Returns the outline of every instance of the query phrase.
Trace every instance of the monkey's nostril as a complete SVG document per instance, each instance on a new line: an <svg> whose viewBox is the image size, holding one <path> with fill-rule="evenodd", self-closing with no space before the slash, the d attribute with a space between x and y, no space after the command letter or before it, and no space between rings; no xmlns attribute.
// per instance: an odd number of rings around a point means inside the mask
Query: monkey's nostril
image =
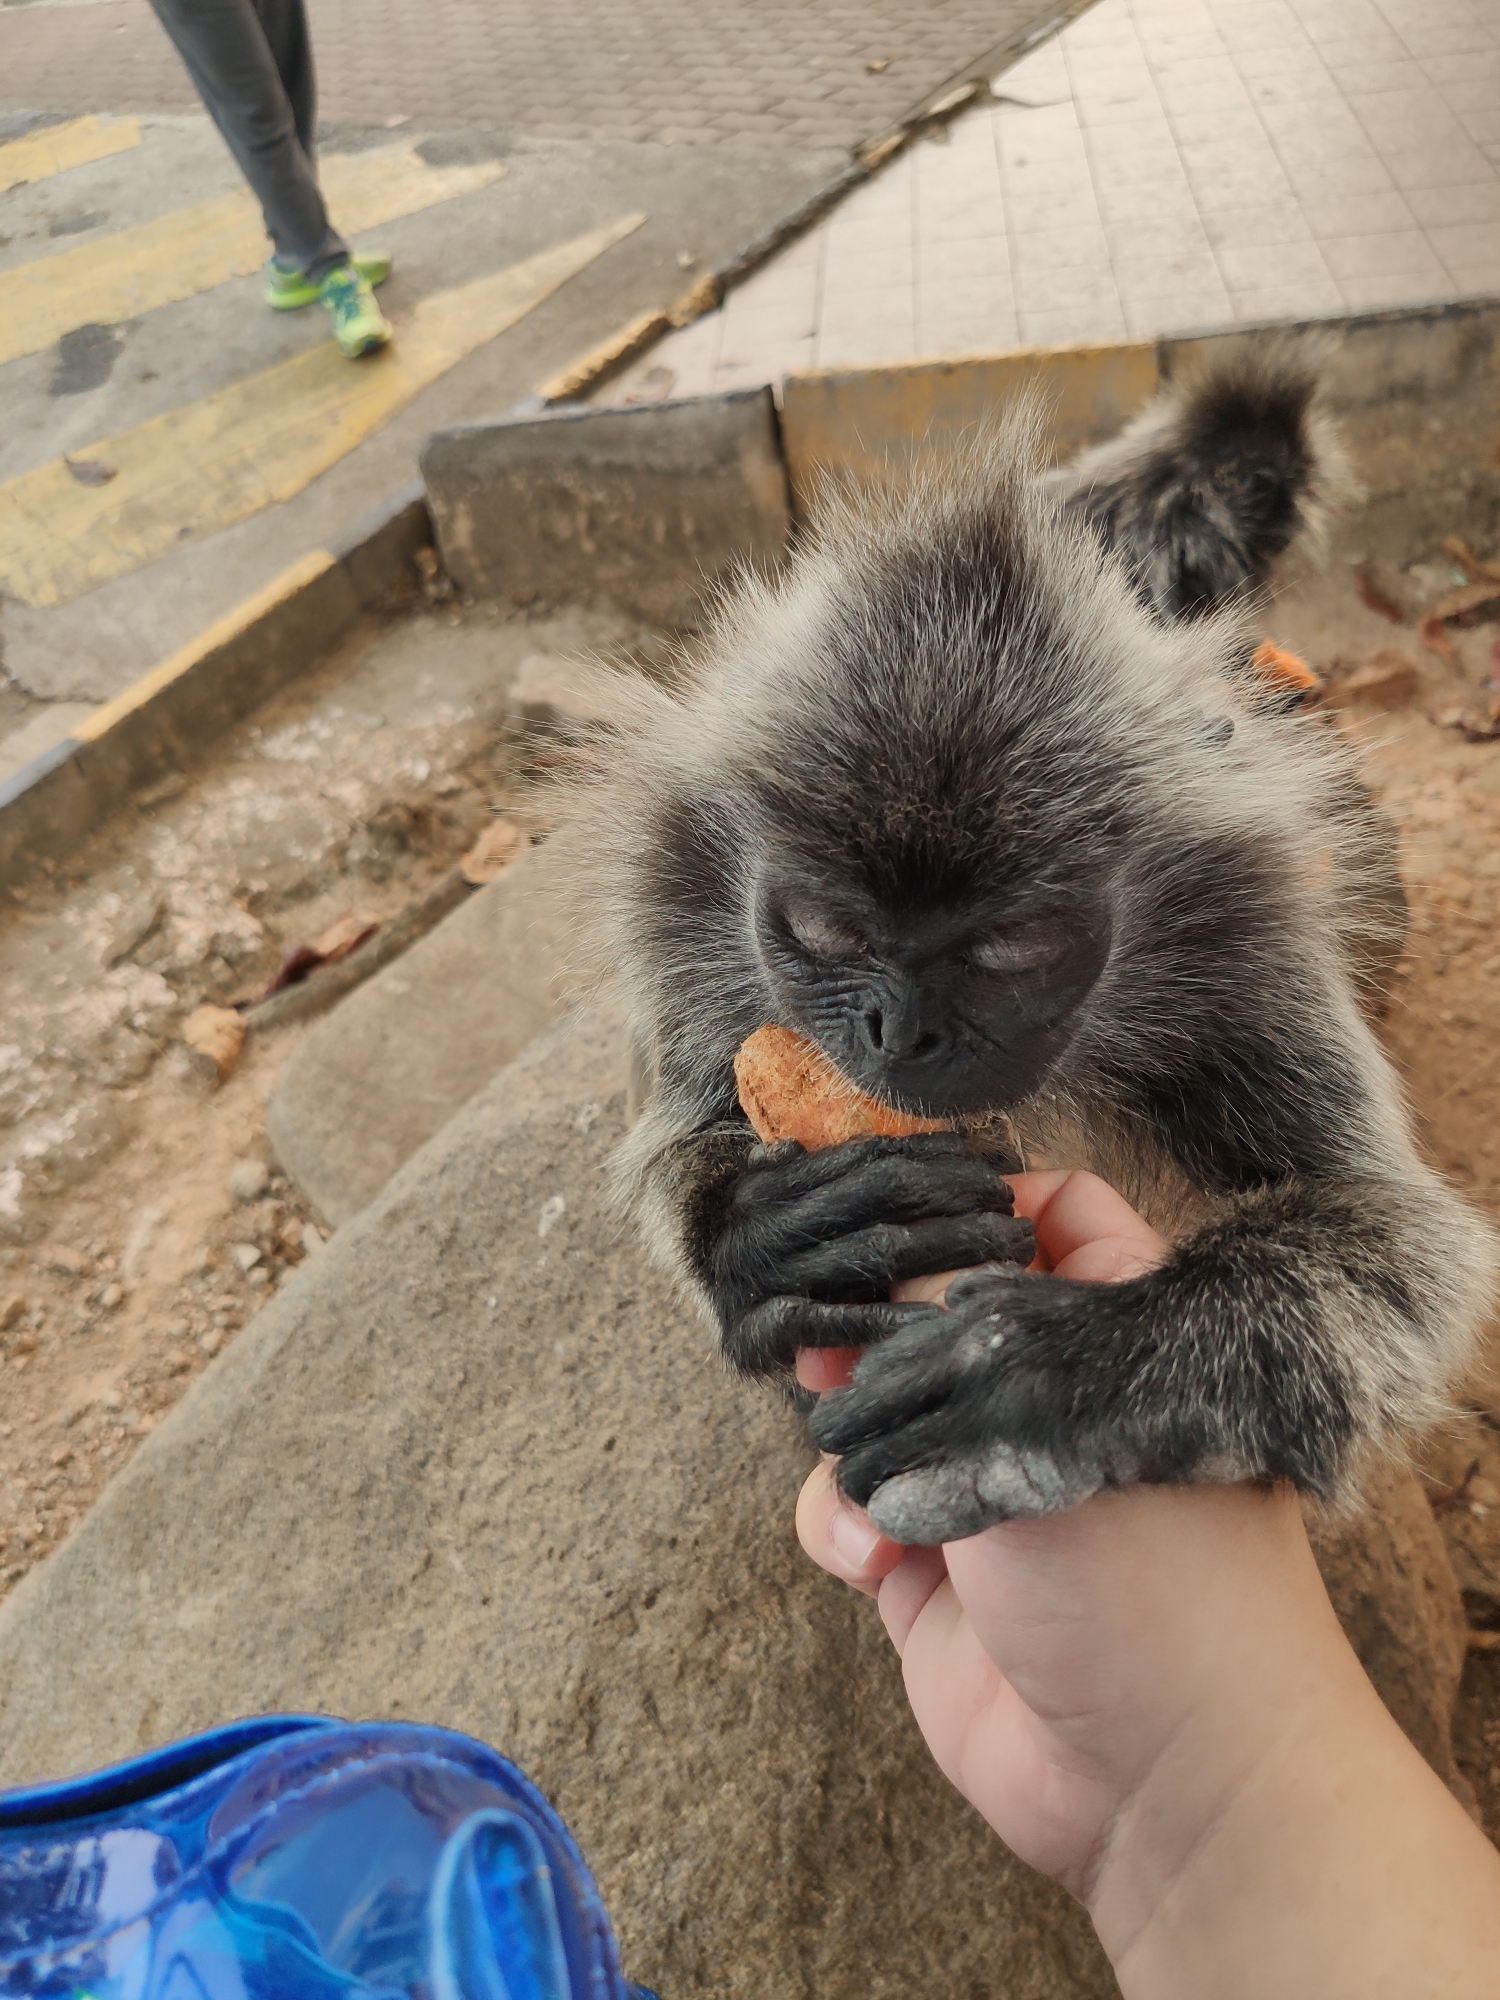
<svg viewBox="0 0 1500 2000"><path fill-rule="evenodd" d="M882 1014L876 1010L871 1010L864 1016L864 1024L867 1041L872 1050L879 1052L884 1048L884 1026Z"/></svg>

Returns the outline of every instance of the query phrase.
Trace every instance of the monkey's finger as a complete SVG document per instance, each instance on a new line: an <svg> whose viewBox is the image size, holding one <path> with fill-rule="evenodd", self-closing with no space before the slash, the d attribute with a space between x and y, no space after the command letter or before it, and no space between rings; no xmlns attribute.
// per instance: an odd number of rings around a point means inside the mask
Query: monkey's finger
<svg viewBox="0 0 1500 2000"><path fill-rule="evenodd" d="M830 1299L858 1297L863 1293L884 1291L895 1281L928 1273L993 1262L1028 1264L1034 1252L1034 1238L1030 1222L989 1211L904 1224L885 1222L791 1254L781 1265L781 1281L787 1290Z"/></svg>
<svg viewBox="0 0 1500 2000"><path fill-rule="evenodd" d="M929 1162L895 1156L865 1160L841 1177L816 1188L792 1191L780 1177L747 1178L735 1192L735 1218L743 1229L766 1232L766 1247L786 1252L820 1243L879 1221L910 1222L983 1211L1009 1216L1012 1210L1011 1191L988 1164L974 1156L961 1154Z"/></svg>
<svg viewBox="0 0 1500 2000"><path fill-rule="evenodd" d="M884 1536L907 1544L929 1546L967 1539L1002 1521L1037 1518L1078 1504L1099 1490L1103 1482L1098 1472L1069 1460L1055 1461L1044 1453L996 1446L980 1454L964 1454L897 1474L876 1483L869 1498L869 1515Z"/></svg>
<svg viewBox="0 0 1500 2000"><path fill-rule="evenodd" d="M921 1304L904 1304L881 1300L859 1305L838 1305L801 1296L778 1296L763 1301L739 1317L722 1335L723 1350L733 1366L746 1374L759 1375L778 1372L794 1366L799 1348L864 1348L939 1317L941 1309Z"/></svg>
<svg viewBox="0 0 1500 2000"><path fill-rule="evenodd" d="M850 1140L809 1153L795 1141L779 1141L751 1148L741 1186L748 1192L761 1186L782 1190L781 1198L806 1193L836 1181L872 1162L897 1159L930 1163L967 1155L965 1138L954 1130L934 1133L874 1136Z"/></svg>
<svg viewBox="0 0 1500 2000"><path fill-rule="evenodd" d="M932 1429L933 1442L952 1441L952 1428L947 1418L952 1372L935 1359L932 1365L901 1370L872 1387L868 1375L862 1384L858 1374L849 1388L824 1393L809 1420L809 1432L819 1449L851 1462L850 1481L844 1487L852 1496L861 1478L858 1470L870 1449L876 1450L878 1471L871 1474L864 1488L865 1498L878 1480L921 1462L922 1432L914 1427L935 1416L942 1420Z"/></svg>

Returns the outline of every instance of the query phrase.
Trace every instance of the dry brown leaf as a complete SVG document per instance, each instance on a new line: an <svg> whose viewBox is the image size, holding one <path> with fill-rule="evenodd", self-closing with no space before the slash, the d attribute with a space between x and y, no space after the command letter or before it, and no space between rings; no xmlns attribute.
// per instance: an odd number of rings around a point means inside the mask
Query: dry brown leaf
<svg viewBox="0 0 1500 2000"><path fill-rule="evenodd" d="M1367 607L1390 622L1400 625L1407 623L1407 616L1400 604L1378 582L1367 565L1361 564L1355 567L1353 579L1357 595Z"/></svg>
<svg viewBox="0 0 1500 2000"><path fill-rule="evenodd" d="M86 486L97 487L107 483L117 476L118 467L109 461L98 458L86 458L74 459L64 454L64 464L73 478Z"/></svg>
<svg viewBox="0 0 1500 2000"><path fill-rule="evenodd" d="M1419 679L1417 664L1409 655L1393 650L1383 650L1364 663L1342 675L1330 693L1329 699L1335 705L1363 704L1389 709L1399 708L1408 703L1418 691Z"/></svg>
<svg viewBox="0 0 1500 2000"><path fill-rule="evenodd" d="M476 887L492 881L514 862L529 845L525 831L515 820L502 816L492 821L460 862L460 870L465 880Z"/></svg>
<svg viewBox="0 0 1500 2000"><path fill-rule="evenodd" d="M338 919L315 940L312 949L320 962L330 962L347 954L371 935L380 926L381 918L375 913L357 910Z"/></svg>
<svg viewBox="0 0 1500 2000"><path fill-rule="evenodd" d="M1444 537L1441 545L1445 554L1469 575L1472 582L1484 579L1500 583L1500 567L1474 554L1462 537L1455 535Z"/></svg>
<svg viewBox="0 0 1500 2000"><path fill-rule="evenodd" d="M189 1047L213 1063L220 1080L228 1077L237 1065L245 1038L245 1023L237 1010L206 1004L194 1010L183 1024L183 1038Z"/></svg>
<svg viewBox="0 0 1500 2000"><path fill-rule="evenodd" d="M1492 578L1464 584L1444 595L1433 607L1428 616L1446 621L1455 620L1487 610L1493 615L1500 614L1500 584Z"/></svg>
<svg viewBox="0 0 1500 2000"><path fill-rule="evenodd" d="M1423 646L1453 667L1459 664L1458 655L1441 616L1435 613L1423 617L1418 627L1418 634Z"/></svg>

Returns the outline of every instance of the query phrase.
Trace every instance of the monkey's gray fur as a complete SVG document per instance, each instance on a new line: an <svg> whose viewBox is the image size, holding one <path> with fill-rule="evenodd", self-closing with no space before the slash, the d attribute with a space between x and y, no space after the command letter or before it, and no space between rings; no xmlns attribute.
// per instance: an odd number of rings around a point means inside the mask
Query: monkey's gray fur
<svg viewBox="0 0 1500 2000"><path fill-rule="evenodd" d="M1034 414L1017 414L965 458L890 498L829 500L817 531L777 579L746 578L725 604L704 663L671 691L642 682L569 836L585 864L594 933L616 979L651 1087L616 1171L656 1254L718 1323L726 1357L749 1373L785 1371L798 1345L867 1346L852 1388L824 1396L811 1421L847 1489L894 1538L927 1543L1070 1503L1108 1483L1286 1477L1329 1499L1351 1493L1360 1458L1442 1415L1491 1298L1493 1257L1486 1229L1418 1154L1400 1089L1360 1003L1391 951L1391 840L1334 728L1271 700L1245 663L1259 636L1254 592L1346 475L1309 383L1250 365L1173 392L1117 442L1060 477L1039 472ZM908 1108L950 1117L966 1139L872 1142L811 1157L788 1145L759 1149L736 1103L731 1062L744 1037L770 1020L808 1032L858 1081ZM1090 1166L1120 1187L1175 1245L1162 1269L1114 1286L1014 1276L1029 1247L993 1169L1008 1164ZM917 1271L989 1263L941 1308L891 1305L889 1283Z"/></svg>

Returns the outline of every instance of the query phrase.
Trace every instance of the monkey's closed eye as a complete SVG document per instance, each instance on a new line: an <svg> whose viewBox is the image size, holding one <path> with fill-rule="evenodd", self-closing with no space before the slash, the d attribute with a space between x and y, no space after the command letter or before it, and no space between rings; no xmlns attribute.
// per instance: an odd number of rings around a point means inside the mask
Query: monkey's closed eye
<svg viewBox="0 0 1500 2000"><path fill-rule="evenodd" d="M990 973L1017 975L1046 971L1066 957L1073 938L1066 925L1057 920L1039 919L990 933L974 942L968 949L968 961L977 969Z"/></svg>
<svg viewBox="0 0 1500 2000"><path fill-rule="evenodd" d="M866 948L864 940L851 928L817 910L788 908L784 914L784 921L795 942L809 955L833 963L847 963L864 955Z"/></svg>

